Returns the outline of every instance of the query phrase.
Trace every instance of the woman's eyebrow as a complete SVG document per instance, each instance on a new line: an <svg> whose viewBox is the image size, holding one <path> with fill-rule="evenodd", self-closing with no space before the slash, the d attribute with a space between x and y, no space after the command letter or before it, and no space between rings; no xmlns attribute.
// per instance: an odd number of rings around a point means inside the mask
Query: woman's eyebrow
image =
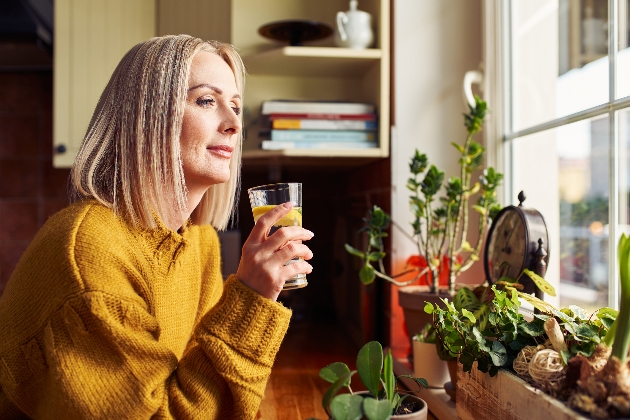
<svg viewBox="0 0 630 420"><path fill-rule="evenodd" d="M188 89L188 93L196 89L203 88L208 88L214 91L218 94L222 95L223 94L223 90L213 85L207 84L199 84ZM240 99L240 94L236 94L232 97Z"/></svg>

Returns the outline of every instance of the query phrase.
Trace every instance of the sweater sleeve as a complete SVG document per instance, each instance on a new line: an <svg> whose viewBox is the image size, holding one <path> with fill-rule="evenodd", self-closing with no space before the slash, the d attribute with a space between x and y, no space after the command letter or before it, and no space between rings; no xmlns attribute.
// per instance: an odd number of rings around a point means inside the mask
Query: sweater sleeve
<svg viewBox="0 0 630 420"><path fill-rule="evenodd" d="M112 419L116 418L215 419L252 419L256 415L276 353L288 327L291 312L280 304L264 298L232 277L226 281L224 292L219 302L202 319L195 329L195 338L180 360L159 341L160 329L156 319L140 303L102 292L84 292L67 301L55 312L39 335L0 361L0 378L3 392L30 417L37 419Z"/></svg>

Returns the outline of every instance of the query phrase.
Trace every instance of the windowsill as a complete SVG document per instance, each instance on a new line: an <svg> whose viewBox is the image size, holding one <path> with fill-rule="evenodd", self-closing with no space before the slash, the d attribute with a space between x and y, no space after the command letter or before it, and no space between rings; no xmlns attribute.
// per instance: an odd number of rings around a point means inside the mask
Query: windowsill
<svg viewBox="0 0 630 420"><path fill-rule="evenodd" d="M427 403L429 411L439 420L458 420L459 418L457 414L455 402L449 397L443 389L439 388L431 388L427 389L422 389L417 395ZM396 376L405 375L413 375L413 370L409 363L406 359L394 358L394 371ZM411 390L417 389L418 385L412 380L408 378L399 378L405 387Z"/></svg>

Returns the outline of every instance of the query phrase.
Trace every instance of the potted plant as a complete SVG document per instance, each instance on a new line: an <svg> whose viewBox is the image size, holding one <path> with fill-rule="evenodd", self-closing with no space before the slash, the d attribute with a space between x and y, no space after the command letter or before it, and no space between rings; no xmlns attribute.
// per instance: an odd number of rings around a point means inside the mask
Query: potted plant
<svg viewBox="0 0 630 420"><path fill-rule="evenodd" d="M609 308L601 308L589 316L580 307L572 306L558 310L551 305L532 296L520 292L510 283L502 283L503 291L492 285L493 298L489 305L490 312L483 323L468 310L456 308L454 304L445 301L442 307L428 303L425 308L433 317L438 339L451 355L458 357L463 372L471 372L470 376L464 376L466 386L459 388L464 400L458 395L458 414L464 419L483 417L482 401L485 392L495 403L491 408L498 417L507 412L511 418L536 418L544 412L548 418L571 418L580 416L556 401L563 401L567 406L597 418L626 418L630 416L630 373L627 359L630 331L628 325L630 314L630 241L623 234L619 246L620 277L622 284L622 298L619 312ZM526 320L518 310L520 304L519 297L528 301L538 310L531 321ZM525 404L514 404L514 394ZM541 395L529 383L546 392ZM536 282L541 279L528 273ZM543 285L545 290L550 290L548 285Z"/></svg>
<svg viewBox="0 0 630 420"><path fill-rule="evenodd" d="M380 342L372 341L363 346L358 353L356 364L357 369L351 371L346 364L339 362L332 363L320 370L320 377L332 384L325 393L322 402L323 407L333 420L358 419L364 418L371 420L404 419L413 420L426 420L428 409L425 402L410 392L399 389L397 385L397 378L394 374L391 350L385 356ZM350 385L351 379L354 373L358 373L360 380L367 390L366 392L353 392ZM402 375L412 379L421 386L428 387L426 380L408 375ZM350 393L336 394L343 388L347 389Z"/></svg>
<svg viewBox="0 0 630 420"><path fill-rule="evenodd" d="M450 380L448 367L446 361L441 359L436 351L436 333L435 329L431 323L425 325L421 332L413 337L413 360L423 361L421 365L419 362L414 364L414 375L418 376L422 375L427 381L429 387L436 388L442 388L444 384Z"/></svg>
<svg viewBox="0 0 630 420"><path fill-rule="evenodd" d="M470 112L464 115L467 136L463 145L452 143L459 152L460 174L444 182L444 172L428 162L427 156L416 151L409 164L411 174L406 187L411 191L410 204L413 215L412 234L408 235L417 246L418 254L410 256L403 272L389 275L382 260L386 255L383 241L391 221L391 217L376 205L372 208L362 230L368 237L365 248L361 250L346 244L345 248L351 254L361 259L360 280L365 284L371 283L378 277L398 286L407 286L399 288L399 302L403 309L410 339L432 320L423 311L426 300L438 304L440 297L450 297L454 295L456 278L480 259L483 241L489 222L500 208L496 200L496 190L504 176L490 167L484 169L477 182L472 183L473 173L482 167L484 148L472 137L481 130L487 110L487 104L476 95L475 106L470 106ZM478 213L477 237L472 241L468 234L471 223L471 211ZM474 196L478 196L476 205L468 206ZM422 279L424 286L409 286ZM410 280L399 281L406 276L413 276Z"/></svg>

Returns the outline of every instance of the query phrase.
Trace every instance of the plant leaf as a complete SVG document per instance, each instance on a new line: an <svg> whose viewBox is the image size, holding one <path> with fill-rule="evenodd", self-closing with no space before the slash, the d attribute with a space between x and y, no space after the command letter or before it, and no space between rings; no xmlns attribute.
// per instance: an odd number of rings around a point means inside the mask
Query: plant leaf
<svg viewBox="0 0 630 420"><path fill-rule="evenodd" d="M352 394L342 394L335 397L331 402L330 407L330 411L334 420L359 420L363 416L362 407L363 399L360 395Z"/></svg>
<svg viewBox="0 0 630 420"><path fill-rule="evenodd" d="M480 303L478 299L472 290L467 287L461 287L457 292L453 300L456 309L460 310L464 308L470 309L476 305Z"/></svg>
<svg viewBox="0 0 630 420"><path fill-rule="evenodd" d="M614 321L617 317L619 313L619 311L611 308L605 307L606 308L601 308L597 311L596 316L600 319L608 318L609 319Z"/></svg>
<svg viewBox="0 0 630 420"><path fill-rule="evenodd" d="M498 341L492 341L492 351L489 353L492 360L494 366L504 366L507 362L508 358L507 356L507 352L504 346Z"/></svg>
<svg viewBox="0 0 630 420"><path fill-rule="evenodd" d="M544 328L543 326L537 323L531 322L524 322L519 324L518 328L522 331L533 337L536 337L544 334L545 333Z"/></svg>
<svg viewBox="0 0 630 420"><path fill-rule="evenodd" d="M462 241L460 248L465 252L473 252L474 250L473 248L468 241Z"/></svg>
<svg viewBox="0 0 630 420"><path fill-rule="evenodd" d="M334 397L341 388L344 387L344 384L349 381L352 375L358 371L354 370L343 375L332 384L325 393L322 399L322 405L324 409L328 412L328 407Z"/></svg>
<svg viewBox="0 0 630 420"><path fill-rule="evenodd" d="M423 386L424 388L428 388L428 382L426 379L422 378L414 377L413 375L408 374L404 375L401 375L396 378L408 378L414 380L419 386Z"/></svg>
<svg viewBox="0 0 630 420"><path fill-rule="evenodd" d="M373 282L375 278L375 272L373 267L368 263L366 263L361 269L359 272L359 276L362 283L367 285Z"/></svg>
<svg viewBox="0 0 630 420"><path fill-rule="evenodd" d="M541 311L546 313L550 313L556 310L552 305L539 299L532 295L526 294L521 292L517 292L519 297L533 305L537 309Z"/></svg>
<svg viewBox="0 0 630 420"><path fill-rule="evenodd" d="M524 269L523 272L525 274L535 283L537 287L545 293L551 296L555 297L556 295L555 288L548 282L542 277L538 275L532 271L528 269Z"/></svg>
<svg viewBox="0 0 630 420"><path fill-rule="evenodd" d="M580 307L576 305L569 305L568 309L569 308L577 318L583 321L585 321L589 319L584 310Z"/></svg>
<svg viewBox="0 0 630 420"><path fill-rule="evenodd" d="M483 206L477 205L471 205L472 209L485 216L487 212L485 208Z"/></svg>
<svg viewBox="0 0 630 420"><path fill-rule="evenodd" d="M383 368L383 352L381 344L376 341L371 341L364 345L359 351L356 364L359 376L362 382L373 396L377 398L380 385L381 372Z"/></svg>
<svg viewBox="0 0 630 420"><path fill-rule="evenodd" d="M462 155L464 152L464 147L461 145L454 142L451 142L451 143Z"/></svg>
<svg viewBox="0 0 630 420"><path fill-rule="evenodd" d="M353 247L348 244L345 244L344 246L347 252L351 254L360 258L365 258L365 253Z"/></svg>
<svg viewBox="0 0 630 420"><path fill-rule="evenodd" d="M390 349L385 357L384 361L383 374L385 393L387 399L394 405L395 391L394 393L396 379L394 375L393 366L393 358Z"/></svg>
<svg viewBox="0 0 630 420"><path fill-rule="evenodd" d="M390 419L392 412L392 406L389 400L378 400L371 398L364 398L362 406L364 413L368 420L385 420Z"/></svg>
<svg viewBox="0 0 630 420"><path fill-rule="evenodd" d="M367 255L367 259L372 262L378 261L385 257L386 253L384 252L371 252L371 253Z"/></svg>
<svg viewBox="0 0 630 420"><path fill-rule="evenodd" d="M339 362L335 362L323 368L319 371L319 376L330 383L334 383L338 378L350 372L350 370L346 364ZM343 385L347 386L349 382Z"/></svg>
<svg viewBox="0 0 630 420"><path fill-rule="evenodd" d="M479 191L481 186L479 182L476 182L470 190L469 193L470 195L475 194Z"/></svg>
<svg viewBox="0 0 630 420"><path fill-rule="evenodd" d="M476 320L474 316L471 312L464 308L462 308L462 315L468 319L472 324L476 323Z"/></svg>

